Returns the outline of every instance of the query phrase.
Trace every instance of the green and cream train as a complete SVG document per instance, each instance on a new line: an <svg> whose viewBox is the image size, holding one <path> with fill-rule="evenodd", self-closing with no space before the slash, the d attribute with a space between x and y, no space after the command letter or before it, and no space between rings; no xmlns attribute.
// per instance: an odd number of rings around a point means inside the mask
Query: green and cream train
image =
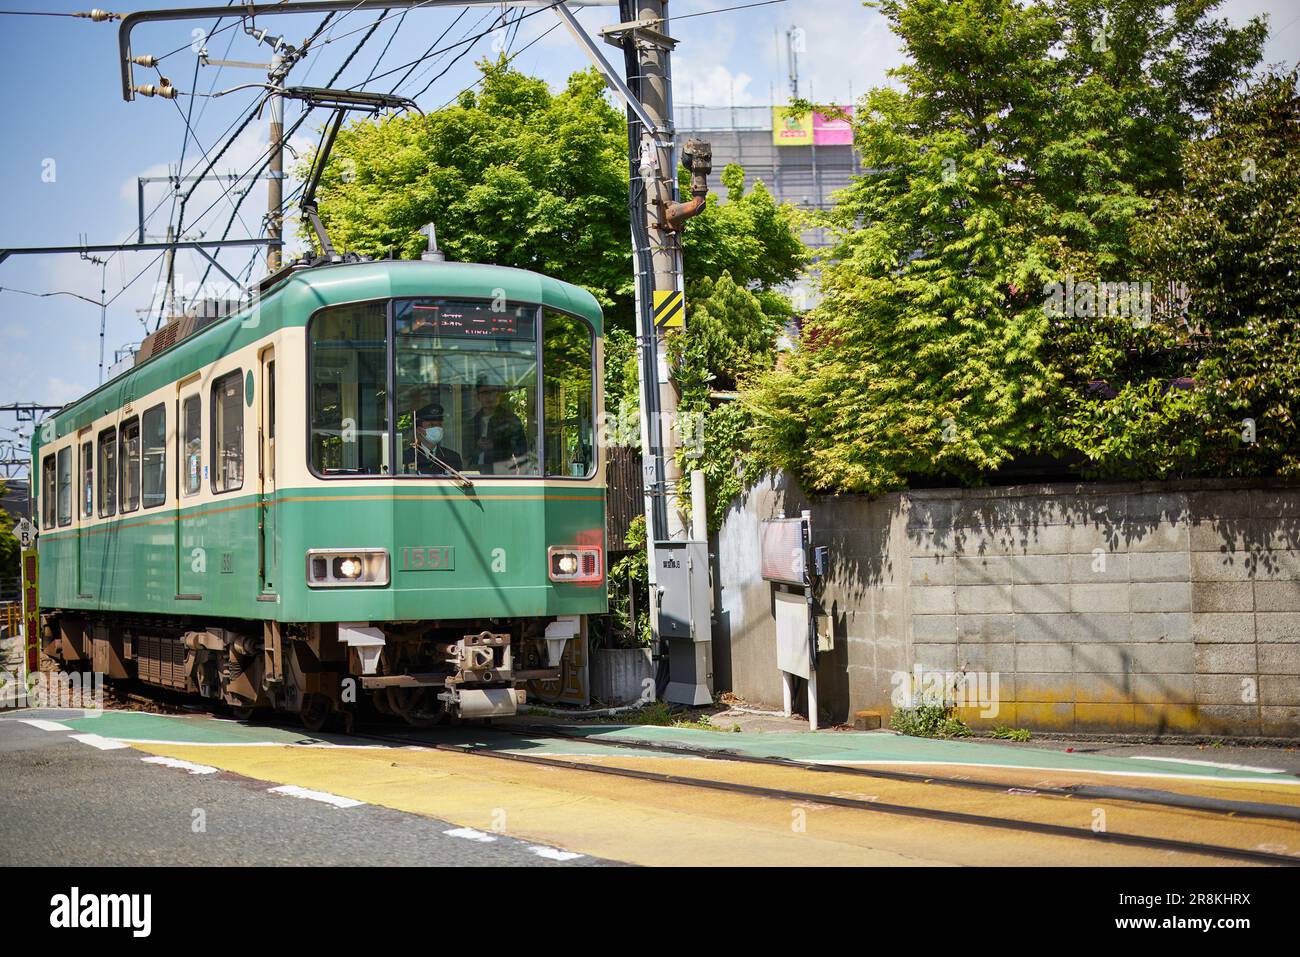
<svg viewBox="0 0 1300 957"><path fill-rule="evenodd" d="M424 725L449 716L488 717L514 713L530 680L550 689L563 682L569 642L585 641L587 616L606 611L603 453L595 432L601 411L602 314L593 296L578 287L524 270L460 263L391 260L291 266L264 281L255 302L220 319L175 318L145 340L133 367L46 420L33 438L33 513L39 520L40 593L46 653L63 664L217 699L243 715L261 707L298 713L311 728L340 713L349 721L364 695L381 711Z"/></svg>

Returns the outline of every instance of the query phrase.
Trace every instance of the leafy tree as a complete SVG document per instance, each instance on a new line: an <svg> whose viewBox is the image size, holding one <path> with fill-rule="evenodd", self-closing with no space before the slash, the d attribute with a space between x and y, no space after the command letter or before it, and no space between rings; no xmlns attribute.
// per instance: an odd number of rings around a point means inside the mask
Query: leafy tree
<svg viewBox="0 0 1300 957"><path fill-rule="evenodd" d="M1294 74L1269 73L1247 90L1225 96L1182 153L1183 187L1164 195L1152 219L1136 237L1135 245L1171 302L1149 326L1117 323L1098 331L1102 359L1106 348L1136 356L1159 375L1142 376L1141 370L1096 364L1091 373L1106 376L1116 396L1108 400L1073 401L1067 409L1064 432L1069 443L1085 450L1103 473L1124 476L1184 474L1300 474L1300 448L1295 439L1300 410L1300 295L1295 279L1300 273L1300 102Z"/></svg>
<svg viewBox="0 0 1300 957"><path fill-rule="evenodd" d="M800 347L781 368L759 379L746 398L762 425L755 437L765 463L792 469L809 488L879 493L921 477L973 482L1026 455L1074 456L1060 411L1095 377L1095 366L1125 362L1128 352L1108 346L1081 324L1052 322L1043 305L1047 288L1070 277L1133 279L1140 260L1131 238L1161 191L1178 184L1177 149L1216 90L1245 76L1259 58L1263 24L1236 30L1209 18L1213 0L1171 3L1160 0L887 0L879 5L910 57L893 75L902 87L874 89L859 104L854 133L867 172L845 192L829 220L839 238L823 277L823 302L805 324Z"/></svg>
<svg viewBox="0 0 1300 957"><path fill-rule="evenodd" d="M510 69L504 61L480 63L483 79L477 91L465 92L456 103L428 114L365 120L341 129L319 190L321 216L336 246L376 256L418 257L426 241L418 231L432 220L436 225L440 245L452 259L506 265L538 271L588 288L616 322L631 323L632 272L627 204L628 159L624 117L605 100L603 82L593 70L572 74L564 91L552 94L545 82Z"/></svg>
<svg viewBox="0 0 1300 957"><path fill-rule="evenodd" d="M14 522L8 512L0 507L0 581L13 582L17 580L20 572L20 547L16 536L13 530ZM5 483L0 480L0 499L4 495L6 488Z"/></svg>

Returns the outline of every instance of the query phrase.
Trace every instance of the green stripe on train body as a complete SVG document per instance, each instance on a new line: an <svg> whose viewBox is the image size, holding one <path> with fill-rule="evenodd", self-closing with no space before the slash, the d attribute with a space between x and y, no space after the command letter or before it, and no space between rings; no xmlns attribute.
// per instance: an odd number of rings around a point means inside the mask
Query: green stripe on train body
<svg viewBox="0 0 1300 957"><path fill-rule="evenodd" d="M137 516L90 529L42 535L41 605L51 608L277 620L289 622L372 621L533 617L605 613L608 607L603 583L550 583L546 555L549 545L600 544L605 523L603 489L525 485L465 492L452 485L395 488L378 483L362 486L286 489L276 495L278 534L266 556L268 585L264 593L260 584L257 496L244 496L181 512L178 548L171 515ZM306 562L309 548L385 548L391 557L389 586L308 588ZM453 568L435 570L403 569L403 549L450 548ZM77 538L82 544L79 594Z"/></svg>

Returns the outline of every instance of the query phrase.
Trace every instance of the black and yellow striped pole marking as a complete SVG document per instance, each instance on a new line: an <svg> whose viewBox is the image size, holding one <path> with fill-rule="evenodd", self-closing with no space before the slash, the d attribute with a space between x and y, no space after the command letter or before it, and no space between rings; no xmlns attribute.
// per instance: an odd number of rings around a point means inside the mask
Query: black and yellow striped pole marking
<svg viewBox="0 0 1300 957"><path fill-rule="evenodd" d="M685 309L683 292L677 291L657 291L653 294L654 319L656 329L684 328Z"/></svg>

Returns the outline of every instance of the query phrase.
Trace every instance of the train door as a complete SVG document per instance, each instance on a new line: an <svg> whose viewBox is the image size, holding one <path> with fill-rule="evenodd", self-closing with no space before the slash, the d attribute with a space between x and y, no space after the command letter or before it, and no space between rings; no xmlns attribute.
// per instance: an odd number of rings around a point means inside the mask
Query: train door
<svg viewBox="0 0 1300 957"><path fill-rule="evenodd" d="M77 596L79 600L87 600L96 597L96 593L91 592L90 586L94 579L95 564L92 559L92 548L89 538L91 531L90 524L95 512L95 451L93 431L89 425L78 431L76 448L77 452L78 474L76 490L75 521L77 528L76 546L77 560Z"/></svg>
<svg viewBox="0 0 1300 957"><path fill-rule="evenodd" d="M201 375L197 373L178 384L175 415L177 450L176 493L175 502L176 598L197 600L203 596L202 583L207 562L201 546L202 531L198 526L204 519L194 513L204 486L202 411L203 407Z"/></svg>
<svg viewBox="0 0 1300 957"><path fill-rule="evenodd" d="M279 577L279 554L277 540L277 513L275 439L275 364L274 347L269 346L261 351L259 358L260 385L258 411L259 536L259 570L261 593L274 595Z"/></svg>

